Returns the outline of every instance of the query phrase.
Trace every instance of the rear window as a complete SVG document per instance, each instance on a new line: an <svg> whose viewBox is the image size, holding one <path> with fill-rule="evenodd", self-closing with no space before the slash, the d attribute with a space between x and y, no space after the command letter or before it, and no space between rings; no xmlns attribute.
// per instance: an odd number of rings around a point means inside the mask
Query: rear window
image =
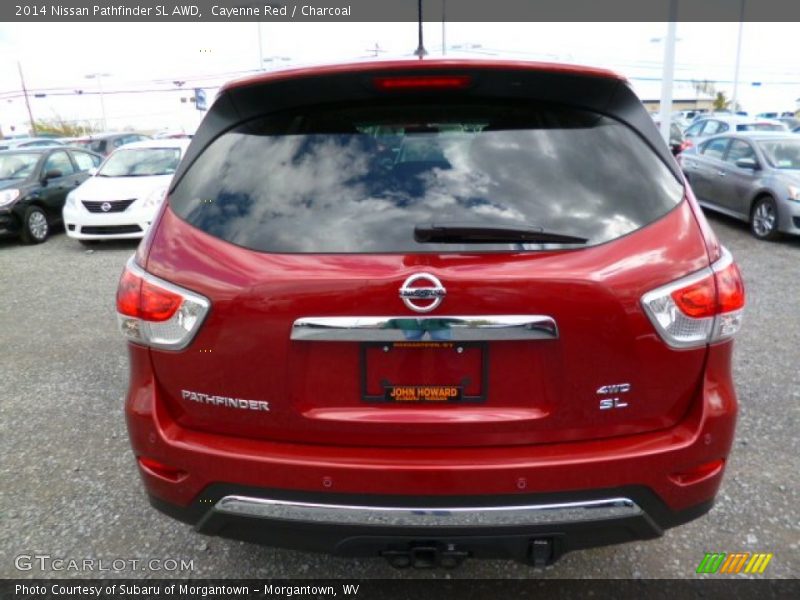
<svg viewBox="0 0 800 600"><path fill-rule="evenodd" d="M253 250L280 253L471 252L490 250L537 250L563 246L550 243L470 243L459 240L415 242L414 227L431 225L525 228L587 239L586 245L599 244L630 233L662 217L682 200L683 188L675 176L635 132L618 121L593 113L553 106L519 105L405 105L326 107L265 117L239 126L221 135L204 150L177 184L170 198L171 207L180 217L209 234Z"/></svg>

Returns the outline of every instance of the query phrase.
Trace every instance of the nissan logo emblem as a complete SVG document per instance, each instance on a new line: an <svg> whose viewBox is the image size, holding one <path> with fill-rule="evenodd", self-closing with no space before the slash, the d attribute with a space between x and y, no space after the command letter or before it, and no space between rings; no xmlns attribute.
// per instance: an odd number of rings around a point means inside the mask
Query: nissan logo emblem
<svg viewBox="0 0 800 600"><path fill-rule="evenodd" d="M111 207L111 204L108 202L103 202L100 207L103 212L107 212L110 211Z"/></svg>
<svg viewBox="0 0 800 600"><path fill-rule="evenodd" d="M430 312L440 305L446 295L446 290L438 278L428 273L418 273L407 278L399 289L399 296L408 308L417 312ZM420 283L429 284L427 285L414 285Z"/></svg>

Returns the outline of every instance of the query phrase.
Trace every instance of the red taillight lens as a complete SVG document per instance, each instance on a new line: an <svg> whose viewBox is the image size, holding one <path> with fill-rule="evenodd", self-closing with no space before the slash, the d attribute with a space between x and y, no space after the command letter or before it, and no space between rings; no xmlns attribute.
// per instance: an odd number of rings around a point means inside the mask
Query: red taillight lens
<svg viewBox="0 0 800 600"><path fill-rule="evenodd" d="M141 289L142 279L126 268L121 277L118 288L116 301L117 311L121 314L133 317L139 317L139 301Z"/></svg>
<svg viewBox="0 0 800 600"><path fill-rule="evenodd" d="M418 90L429 89L463 89L467 87L471 84L471 77L466 75L422 75L416 76L376 77L373 80L376 89L383 91Z"/></svg>
<svg viewBox="0 0 800 600"><path fill-rule="evenodd" d="M693 318L711 317L719 313L724 313L742 309L745 304L745 294L744 287L740 272L736 264L732 262L725 267L714 272L713 280L711 276L687 287L673 291L671 295L675 303L684 314Z"/></svg>
<svg viewBox="0 0 800 600"><path fill-rule="evenodd" d="M148 321L159 322L165 321L171 318L179 308L183 299L180 295L169 291L155 285L148 281L144 281L142 285L140 300L140 318L144 319Z"/></svg>
<svg viewBox="0 0 800 600"><path fill-rule="evenodd" d="M673 291L671 295L673 300L679 309L686 315L693 318L700 318L713 316L716 311L716 296L712 276L709 277L687 287Z"/></svg>
<svg viewBox="0 0 800 600"><path fill-rule="evenodd" d="M717 288L719 312L724 313L742 309L745 304L745 292L742 278L738 267L734 262L723 269L715 273Z"/></svg>
<svg viewBox="0 0 800 600"><path fill-rule="evenodd" d="M117 294L117 310L121 314L154 322L161 322L170 319L179 308L183 299L180 295L160 287L142 279L130 270L126 269L121 278Z"/></svg>

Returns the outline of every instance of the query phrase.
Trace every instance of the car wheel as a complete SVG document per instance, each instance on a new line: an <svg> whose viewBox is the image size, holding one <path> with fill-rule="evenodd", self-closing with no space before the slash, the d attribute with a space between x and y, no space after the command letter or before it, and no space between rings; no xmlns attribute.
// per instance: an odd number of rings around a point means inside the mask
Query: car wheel
<svg viewBox="0 0 800 600"><path fill-rule="evenodd" d="M778 229L778 213L776 204L773 198L766 196L762 196L755 201L751 213L750 225L751 233L758 239L774 241L780 237L780 233Z"/></svg>
<svg viewBox="0 0 800 600"><path fill-rule="evenodd" d="M45 241L49 233L49 225L46 215L42 209L36 206L29 206L24 214L23 224L21 233L22 241L27 244L37 244Z"/></svg>

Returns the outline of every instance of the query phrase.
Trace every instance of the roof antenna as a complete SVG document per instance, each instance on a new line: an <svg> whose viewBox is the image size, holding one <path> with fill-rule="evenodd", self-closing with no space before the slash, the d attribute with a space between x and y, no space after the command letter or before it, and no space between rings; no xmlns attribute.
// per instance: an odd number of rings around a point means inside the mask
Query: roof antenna
<svg viewBox="0 0 800 600"><path fill-rule="evenodd" d="M418 37L419 41L418 46L414 53L421 60L424 56L428 54L427 50L424 48L423 39L423 21L422 4L422 0L418 0Z"/></svg>

